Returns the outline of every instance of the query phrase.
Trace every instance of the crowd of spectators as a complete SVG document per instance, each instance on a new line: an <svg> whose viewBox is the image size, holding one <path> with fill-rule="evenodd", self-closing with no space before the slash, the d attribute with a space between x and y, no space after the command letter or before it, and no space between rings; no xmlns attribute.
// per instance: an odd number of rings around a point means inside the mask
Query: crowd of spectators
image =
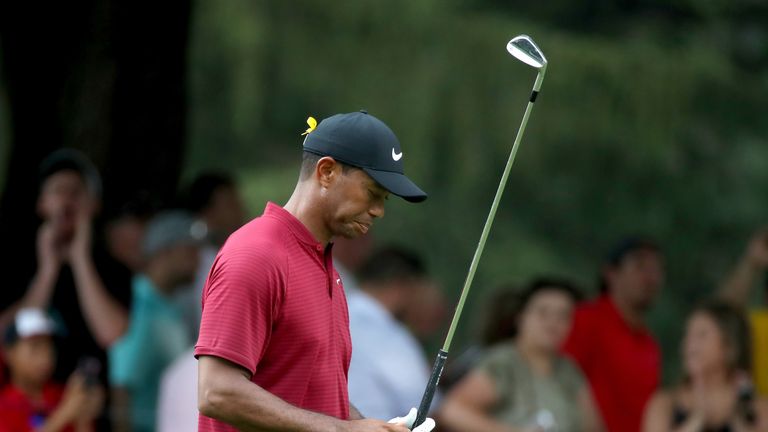
<svg viewBox="0 0 768 432"><path fill-rule="evenodd" d="M27 283L3 290L0 299L0 432L53 431L195 431L197 426L197 363L192 350L200 327L202 288L221 245L247 218L236 181L226 175L206 172L188 183L172 206L159 206L141 193L105 210L99 173L83 154L67 149L55 152L40 163L38 203L29 213L39 218L33 256L19 256L18 276ZM606 256L599 273L598 296L588 299L568 279L544 277L522 286L501 284L484 310L485 326L474 344L462 354L452 355L432 409L440 432L556 432L768 431L768 307L749 309L749 299L768 269L768 231L758 231L712 298L693 299L680 346L682 374L672 387L660 387L663 354L647 323L647 314L664 288L666 262L662 246L650 237L632 236L619 241ZM397 246L378 247L369 235L353 240L338 239L333 252L346 290L353 350L348 378L350 400L364 416L382 419L395 417L418 405L431 368L423 344L445 328L448 306L443 291L419 254Z"/></svg>
<svg viewBox="0 0 768 432"><path fill-rule="evenodd" d="M219 245L244 221L244 210L235 181L224 174L203 173L181 191L177 200L169 206L158 206L141 193L109 208L103 208L102 184L99 173L85 155L70 149L56 151L40 163L37 205L29 214L39 219L33 256L20 256L15 279L28 281L22 286L11 286L0 293L0 326L3 348L0 358L0 431L154 431L158 420L159 387L167 368L189 351L195 342L200 316L200 292Z"/></svg>

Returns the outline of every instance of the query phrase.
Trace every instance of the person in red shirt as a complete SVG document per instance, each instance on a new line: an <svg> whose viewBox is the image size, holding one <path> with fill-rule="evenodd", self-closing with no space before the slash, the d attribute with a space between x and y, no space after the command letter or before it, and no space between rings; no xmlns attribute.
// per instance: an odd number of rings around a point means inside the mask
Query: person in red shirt
<svg viewBox="0 0 768 432"><path fill-rule="evenodd" d="M651 307L664 280L664 264L660 248L650 239L636 237L624 239L613 248L602 271L601 295L594 301L580 306L576 312L571 332L564 345L564 350L576 361L587 377L607 430L613 432L636 432L640 431L645 405L658 386L661 366L661 356L658 344L645 326L645 313Z"/></svg>
<svg viewBox="0 0 768 432"><path fill-rule="evenodd" d="M55 355L52 337L54 326L51 320L39 309L28 308L20 310L6 332L3 342L4 351L9 372L9 383L0 390L0 432L93 432L93 421L102 409L104 396L102 390L89 384L84 376L78 373L73 375L65 388L51 381L55 366Z"/></svg>
<svg viewBox="0 0 768 432"><path fill-rule="evenodd" d="M365 234L376 219L384 216L384 203L390 193L413 202L423 201L427 195L403 174L403 151L394 133L382 122L364 111L328 117L318 125L314 119L309 119L299 180L291 197L284 207L269 202L263 215L248 223L230 236L216 257L203 293L201 326L195 354L198 358L199 432L247 430L316 431L407 431L416 418L415 408L404 418L392 419L392 423L364 418L349 402L347 377L351 354L348 311L342 281L333 264L331 240L335 237L355 237ZM423 432L431 431L435 423L431 419L413 430Z"/></svg>

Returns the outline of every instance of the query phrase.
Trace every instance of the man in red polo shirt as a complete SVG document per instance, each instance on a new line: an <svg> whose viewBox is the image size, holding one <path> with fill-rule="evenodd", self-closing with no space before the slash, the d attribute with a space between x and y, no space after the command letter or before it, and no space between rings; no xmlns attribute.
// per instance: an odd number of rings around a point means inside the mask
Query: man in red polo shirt
<svg viewBox="0 0 768 432"><path fill-rule="evenodd" d="M652 304L664 280L663 260L658 246L652 241L642 238L627 238L616 245L609 255L602 273L601 295L594 301L583 305L577 309L570 335L565 344L564 350L579 364L589 381L607 430L611 432L636 432L640 430L645 404L658 386L661 363L659 346L645 326L644 319L645 314Z"/></svg>
<svg viewBox="0 0 768 432"><path fill-rule="evenodd" d="M269 202L263 215L247 224L230 236L215 260L203 293L203 308L200 332L195 354L199 359L198 371L199 431L270 430L295 431L407 431L415 419L415 410L391 423L363 418L349 403L347 381L351 352L348 311L341 279L333 265L331 240L336 236L354 237L366 234L375 219L384 216L384 203L390 193L413 202L423 201L427 195L403 174L403 152L395 135L383 122L363 111L329 117L317 125L310 117L299 182L284 208ZM414 430L428 432L435 426L431 420Z"/></svg>

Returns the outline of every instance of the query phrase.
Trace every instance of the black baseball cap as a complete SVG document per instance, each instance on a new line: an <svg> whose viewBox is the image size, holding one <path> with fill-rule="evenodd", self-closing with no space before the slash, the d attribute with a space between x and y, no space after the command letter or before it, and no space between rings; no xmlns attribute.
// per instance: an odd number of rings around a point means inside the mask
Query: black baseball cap
<svg viewBox="0 0 768 432"><path fill-rule="evenodd" d="M42 161L39 168L38 177L39 184L41 185L51 176L61 171L70 170L74 171L80 175L91 193L97 197L101 197L102 187L101 178L96 168L90 160L81 152L71 148L62 148L51 153Z"/></svg>
<svg viewBox="0 0 768 432"><path fill-rule="evenodd" d="M358 112L334 115L321 121L316 128L308 133L303 144L304 151L323 156L329 156L342 163L362 169L372 178L391 193L411 202L420 202L426 199L428 195L404 175L403 161L404 155L398 139L390 128L379 119L362 110Z"/></svg>
<svg viewBox="0 0 768 432"><path fill-rule="evenodd" d="M621 264L625 257L632 253L643 250L647 250L657 252L661 252L661 248L655 240L647 236L639 235L635 235L625 237L616 242L605 257L605 263L614 266Z"/></svg>
<svg viewBox="0 0 768 432"><path fill-rule="evenodd" d="M641 235L631 235L623 238L616 242L608 252L604 259L604 264L611 267L616 267L622 264L622 261L629 255L635 252L642 251L652 251L658 253L662 252L660 245L653 239L647 236ZM608 293L608 284L604 276L601 271L599 278L599 289L600 293Z"/></svg>

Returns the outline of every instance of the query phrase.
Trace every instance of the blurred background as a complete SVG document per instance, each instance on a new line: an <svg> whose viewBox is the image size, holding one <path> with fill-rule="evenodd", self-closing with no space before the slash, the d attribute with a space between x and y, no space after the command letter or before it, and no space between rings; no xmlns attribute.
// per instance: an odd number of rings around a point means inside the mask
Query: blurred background
<svg viewBox="0 0 768 432"><path fill-rule="evenodd" d="M147 193L159 204L171 202L178 187L204 170L226 171L239 180L250 218L260 214L267 200L285 203L297 177L305 119L365 109L391 125L405 148L407 172L431 197L420 206L390 199L387 215L373 230L375 242L403 244L423 254L452 306L458 295L536 73L507 54L504 44L520 32L533 36L548 58L550 66L477 275L454 351L475 337L484 297L501 282L519 283L543 272L575 279L588 293L596 293L598 268L610 244L628 232L657 237L665 253L668 279L648 322L663 347L666 382L676 378L682 321L693 300L710 294L741 253L751 231L768 222L768 121L768 3L756 0L606 0L529 2L489 0L355 1L132 1L102 0L52 3L4 2L0 5L0 243L11 249L18 238L33 238L38 222L32 217L37 189L37 167L46 154L61 147L74 147L88 155L103 174L105 208L138 193ZM427 352L434 352L444 332L439 332ZM7 271L15 266L12 259L1 264Z"/></svg>

